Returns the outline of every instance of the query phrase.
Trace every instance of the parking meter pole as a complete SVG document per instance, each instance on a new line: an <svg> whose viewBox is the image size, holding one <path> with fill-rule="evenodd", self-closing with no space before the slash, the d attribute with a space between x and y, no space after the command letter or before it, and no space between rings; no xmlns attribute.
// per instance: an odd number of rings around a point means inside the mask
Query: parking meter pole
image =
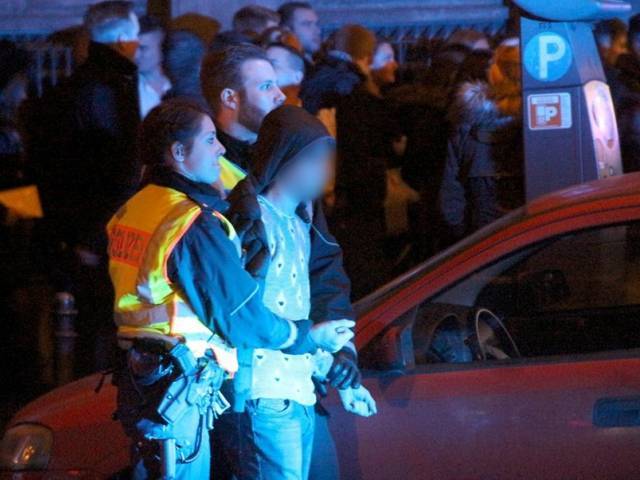
<svg viewBox="0 0 640 480"><path fill-rule="evenodd" d="M625 14L630 8L625 2L600 0L578 0L561 4L544 0L514 0L525 11L521 18L524 147L525 151L525 177L527 200L532 200L544 194L574 185L622 173L617 125L611 95L606 81L592 29L592 22Z"/></svg>
<svg viewBox="0 0 640 480"><path fill-rule="evenodd" d="M74 326L77 315L77 311L75 307L75 300L72 294L65 292L57 292L55 299L54 322L55 328L56 350L56 381L58 385L66 384L74 379L74 364L75 344L77 335Z"/></svg>

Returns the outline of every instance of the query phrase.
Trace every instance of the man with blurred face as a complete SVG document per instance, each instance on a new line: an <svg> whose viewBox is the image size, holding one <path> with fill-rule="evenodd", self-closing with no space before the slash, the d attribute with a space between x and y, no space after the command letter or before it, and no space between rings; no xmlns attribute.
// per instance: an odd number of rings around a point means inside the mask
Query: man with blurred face
<svg viewBox="0 0 640 480"><path fill-rule="evenodd" d="M236 165L247 171L250 165L250 147L256 140L258 131L263 120L267 114L285 102L285 96L278 86L277 75L265 52L261 49L252 45L237 45L209 54L204 60L201 73L203 92L205 98L214 111L214 119L219 131L220 140L227 150L227 158Z"/></svg>
<svg viewBox="0 0 640 480"><path fill-rule="evenodd" d="M314 54L319 51L322 41L318 15L310 4L305 2L287 2L280 7L278 11L281 17L281 24L289 28L299 39L304 51L306 61L311 62Z"/></svg>
<svg viewBox="0 0 640 480"><path fill-rule="evenodd" d="M150 15L140 18L140 26L139 45L134 59L138 67L138 88L140 100L140 112L143 119L151 109L159 104L163 96L171 87L171 83L165 75L162 66L162 45L165 35L164 29L159 21Z"/></svg>

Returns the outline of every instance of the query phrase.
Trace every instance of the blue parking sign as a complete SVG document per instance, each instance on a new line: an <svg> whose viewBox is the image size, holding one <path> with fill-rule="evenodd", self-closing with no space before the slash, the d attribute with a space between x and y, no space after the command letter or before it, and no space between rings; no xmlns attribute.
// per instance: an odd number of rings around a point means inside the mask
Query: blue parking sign
<svg viewBox="0 0 640 480"><path fill-rule="evenodd" d="M538 34L531 38L525 47L523 59L525 67L528 73L539 81L548 82L552 82L561 78L568 72L572 62L572 53L570 44L563 36L551 31L547 31Z"/></svg>

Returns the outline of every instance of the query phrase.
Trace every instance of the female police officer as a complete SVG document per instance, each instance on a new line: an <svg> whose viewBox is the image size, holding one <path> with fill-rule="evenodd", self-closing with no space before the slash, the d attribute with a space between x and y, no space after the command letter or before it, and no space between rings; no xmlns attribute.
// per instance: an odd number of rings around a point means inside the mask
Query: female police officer
<svg viewBox="0 0 640 480"><path fill-rule="evenodd" d="M207 111L197 104L176 99L163 103L150 112L140 128L140 155L148 169L145 186L116 213L108 225L110 272L116 293L115 310L119 344L127 353L126 367L117 375L118 395L117 417L132 440L133 477L209 478L209 430L216 415L225 409L225 402L218 391L223 378L237 370L237 359L231 345L240 349L259 348L280 349L289 353L313 352L318 348L337 352L352 336L352 321L340 320L311 326L309 321L292 322L278 317L264 307L259 285L243 268L240 249L232 226L221 213L227 206L213 186L220 174L219 160L225 149L217 140L214 125Z"/></svg>

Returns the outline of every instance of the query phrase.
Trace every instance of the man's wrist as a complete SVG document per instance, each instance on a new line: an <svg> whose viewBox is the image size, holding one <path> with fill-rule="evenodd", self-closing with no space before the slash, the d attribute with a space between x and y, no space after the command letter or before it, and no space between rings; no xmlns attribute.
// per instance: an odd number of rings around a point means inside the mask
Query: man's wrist
<svg viewBox="0 0 640 480"><path fill-rule="evenodd" d="M317 351L318 347L310 334L313 323L309 320L300 320L302 321L292 322L297 330L297 334L293 343L290 345L281 349L282 353L297 355L297 354L314 353Z"/></svg>

